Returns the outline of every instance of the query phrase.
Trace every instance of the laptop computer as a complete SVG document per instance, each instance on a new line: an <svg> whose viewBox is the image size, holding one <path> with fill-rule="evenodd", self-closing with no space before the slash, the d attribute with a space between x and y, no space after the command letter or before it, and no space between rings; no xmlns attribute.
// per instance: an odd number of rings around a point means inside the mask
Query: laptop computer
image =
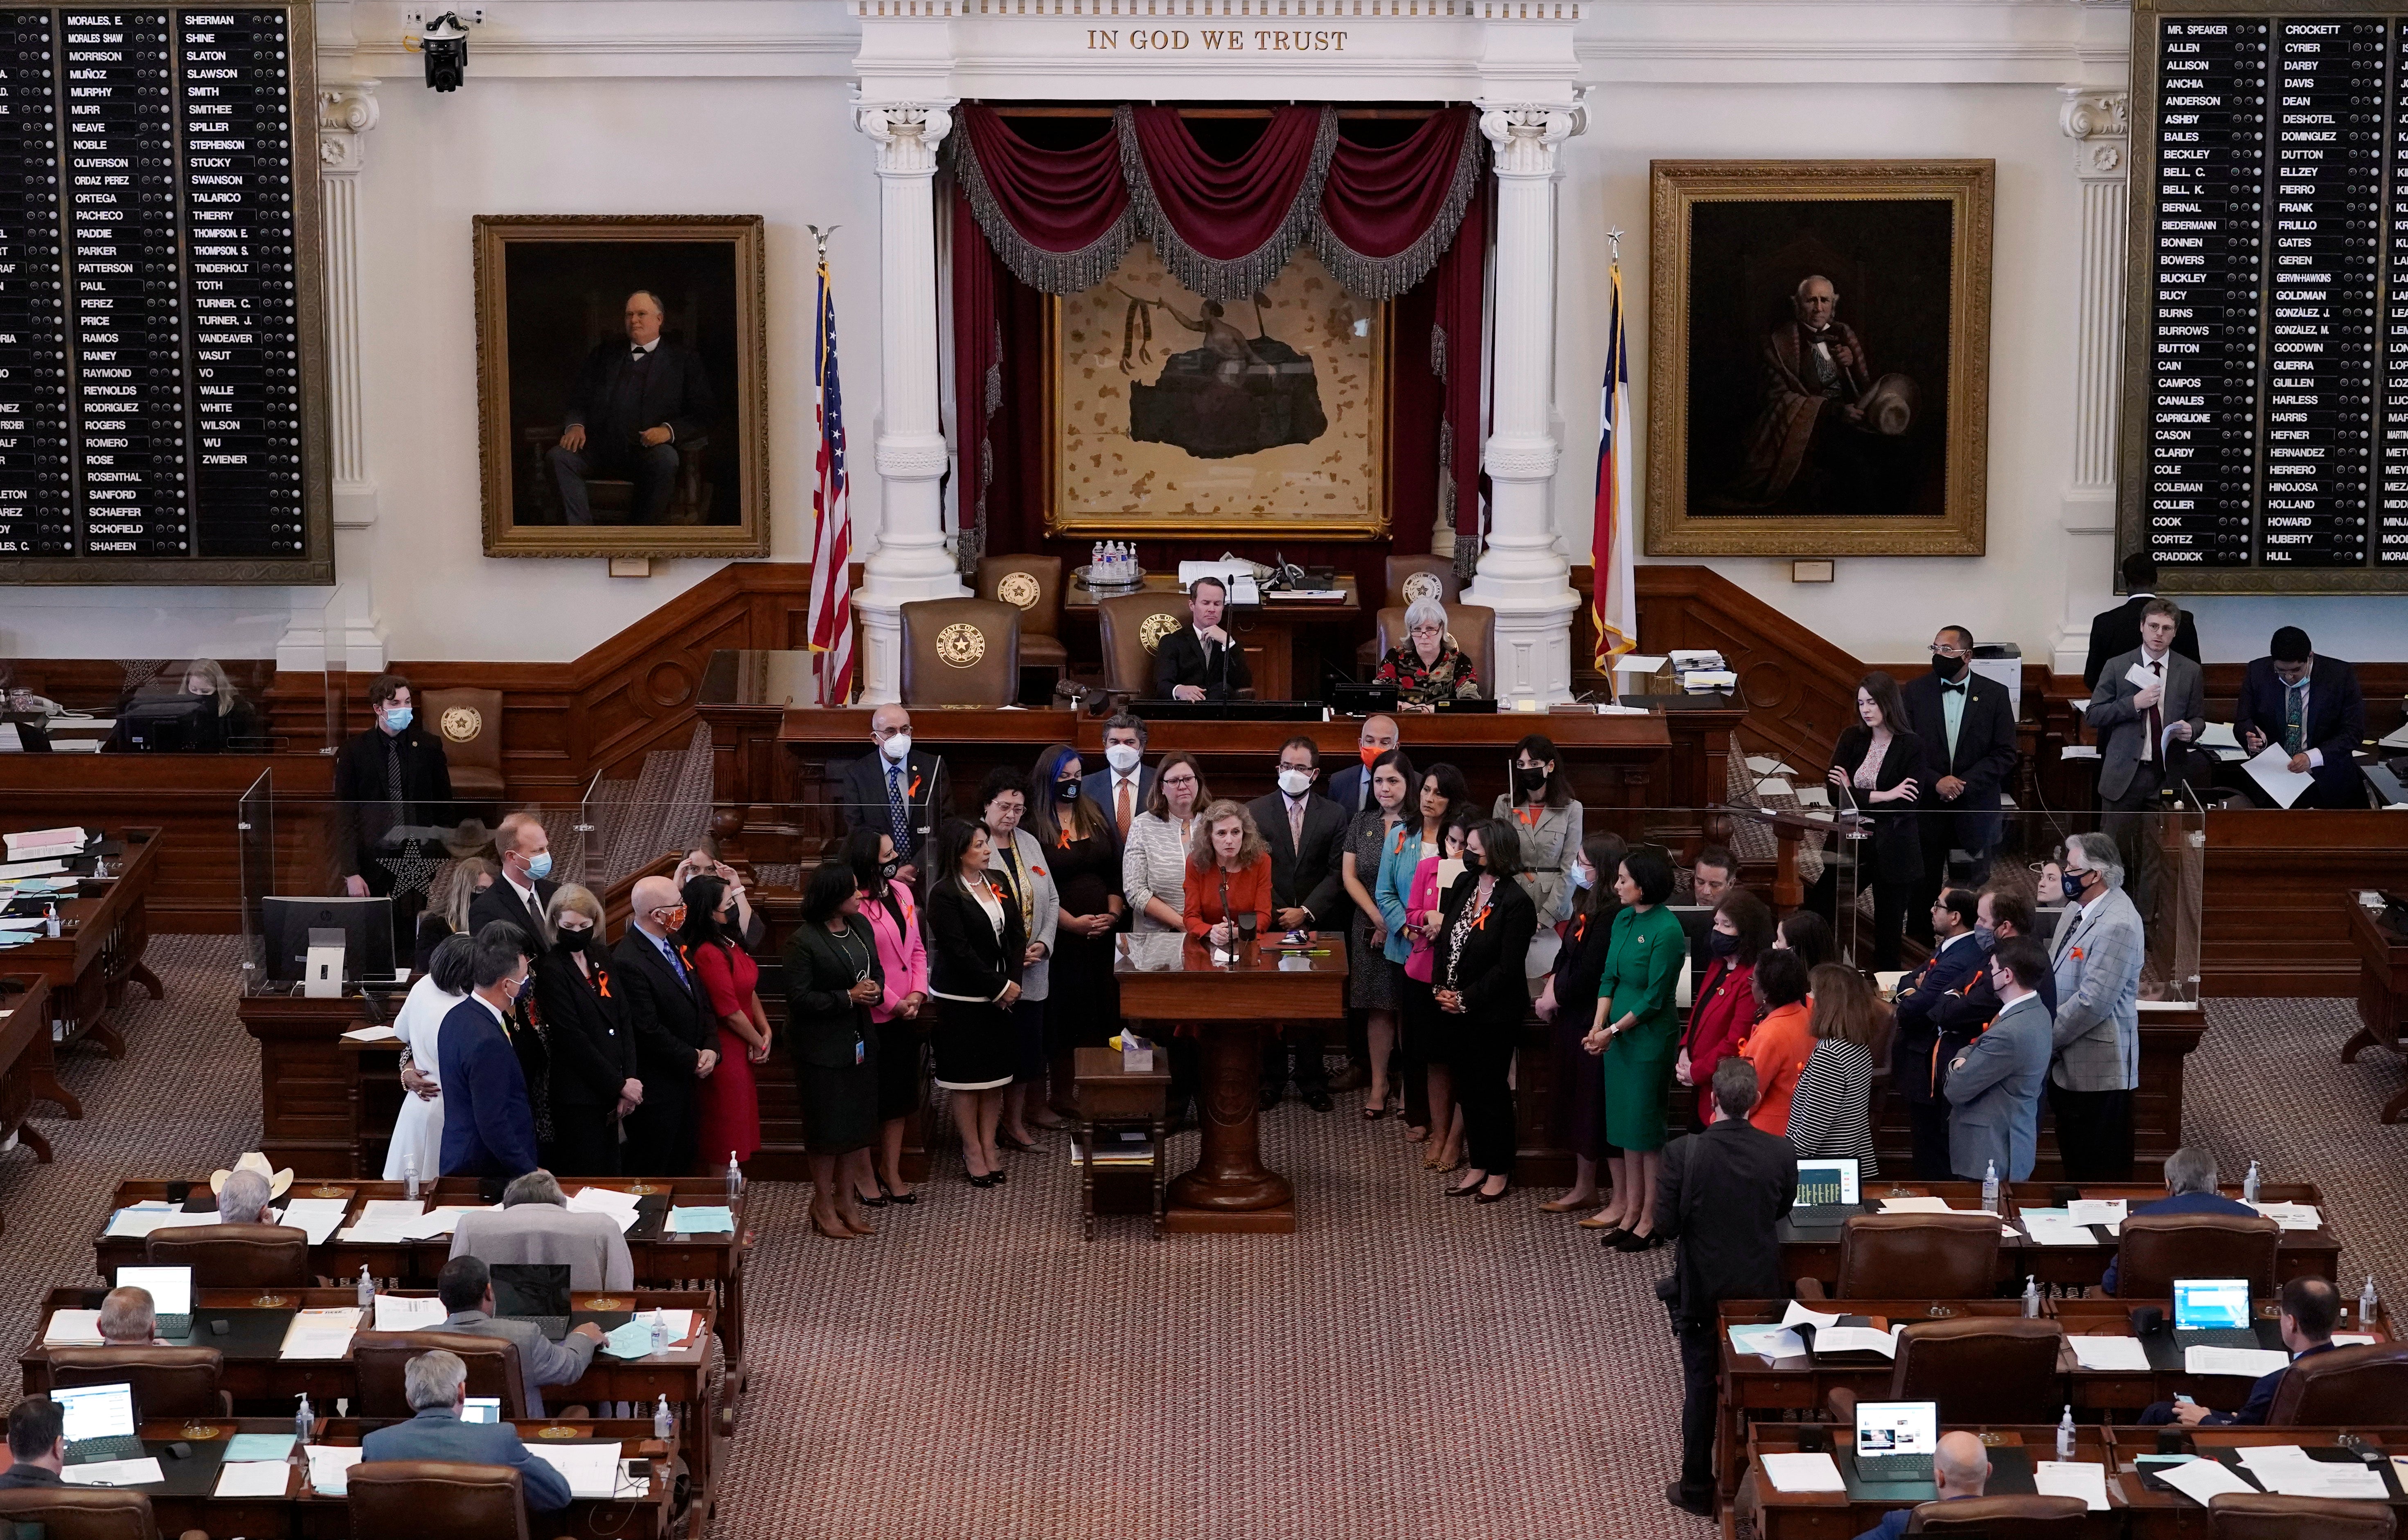
<svg viewBox="0 0 2408 1540"><path fill-rule="evenodd" d="M501 1420L499 1397L466 1397L461 1419L462 1422L498 1424Z"/></svg>
<svg viewBox="0 0 2408 1540"><path fill-rule="evenodd" d="M494 1263L489 1271L496 1318L531 1320L550 1341L562 1341L569 1330L571 1268L566 1263Z"/></svg>
<svg viewBox="0 0 2408 1540"><path fill-rule="evenodd" d="M76 1464L144 1458L145 1451L138 1434L139 1422L130 1383L115 1383L71 1387L53 1387L49 1394L62 1410L67 1463Z"/></svg>
<svg viewBox="0 0 2408 1540"><path fill-rule="evenodd" d="M192 1328L193 1269L189 1266L158 1266L137 1265L119 1267L115 1279L119 1288L140 1287L150 1293L153 1302L157 1334L163 1337L189 1337Z"/></svg>
<svg viewBox="0 0 2408 1540"><path fill-rule="evenodd" d="M2174 1340L2177 1347L2185 1349L2196 1346L2256 1348L2261 1346L2252 1324L2252 1307L2248 1280L2240 1278L2218 1279L2178 1279L2173 1282Z"/></svg>
<svg viewBox="0 0 2408 1540"><path fill-rule="evenodd" d="M1899 1482L1930 1483L1933 1479L1938 1430L1937 1402L1892 1403L1858 1402L1855 1425L1855 1462L1859 1482Z"/></svg>
<svg viewBox="0 0 2408 1540"><path fill-rule="evenodd" d="M1838 1223L1861 1205L1860 1162L1853 1158L1802 1159L1798 1163L1799 1183L1791 1217L1794 1223Z"/></svg>

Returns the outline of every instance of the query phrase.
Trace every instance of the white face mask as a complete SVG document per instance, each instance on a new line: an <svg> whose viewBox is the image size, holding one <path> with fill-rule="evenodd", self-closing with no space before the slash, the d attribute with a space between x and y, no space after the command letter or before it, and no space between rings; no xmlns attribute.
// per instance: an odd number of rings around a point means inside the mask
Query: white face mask
<svg viewBox="0 0 2408 1540"><path fill-rule="evenodd" d="M1112 770L1125 774L1136 769L1141 758L1141 750L1136 746L1117 742L1108 747L1105 751L1106 761Z"/></svg>
<svg viewBox="0 0 2408 1540"><path fill-rule="evenodd" d="M909 730L894 734L881 743L880 749L884 757L897 764L907 761L911 749L911 738Z"/></svg>
<svg viewBox="0 0 2408 1540"><path fill-rule="evenodd" d="M1312 783L1312 775L1307 771L1289 768L1281 770L1277 778L1280 790L1292 796L1302 796Z"/></svg>

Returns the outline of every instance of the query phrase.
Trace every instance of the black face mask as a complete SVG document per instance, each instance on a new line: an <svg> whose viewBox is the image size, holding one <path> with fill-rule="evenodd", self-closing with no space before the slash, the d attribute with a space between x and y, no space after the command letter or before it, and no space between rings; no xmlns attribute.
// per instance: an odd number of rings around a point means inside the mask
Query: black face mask
<svg viewBox="0 0 2408 1540"><path fill-rule="evenodd" d="M1957 678L1967 664L1965 660L1949 658L1936 653L1931 658L1932 672L1940 678L1953 682Z"/></svg>
<svg viewBox="0 0 2408 1540"><path fill-rule="evenodd" d="M900 867L901 863L899 860L891 860L880 863L879 875L882 881L892 881Z"/></svg>
<svg viewBox="0 0 2408 1540"><path fill-rule="evenodd" d="M1517 767L1515 773L1517 786L1526 796L1539 792L1546 786L1550 773L1543 767Z"/></svg>
<svg viewBox="0 0 2408 1540"><path fill-rule="evenodd" d="M1727 957L1735 955L1739 940L1737 934L1718 931L1709 931L1708 939L1710 953L1717 957Z"/></svg>
<svg viewBox="0 0 2408 1540"><path fill-rule="evenodd" d="M558 949L566 954L583 953L591 942L591 931L563 929L558 934Z"/></svg>
<svg viewBox="0 0 2408 1540"><path fill-rule="evenodd" d="M1484 858L1481 854L1467 850L1461 858L1466 874L1478 876L1483 873L1484 864Z"/></svg>
<svg viewBox="0 0 2408 1540"><path fill-rule="evenodd" d="M1074 803L1081 794L1080 783L1075 780L1060 780L1055 783L1055 794L1058 801L1065 804Z"/></svg>

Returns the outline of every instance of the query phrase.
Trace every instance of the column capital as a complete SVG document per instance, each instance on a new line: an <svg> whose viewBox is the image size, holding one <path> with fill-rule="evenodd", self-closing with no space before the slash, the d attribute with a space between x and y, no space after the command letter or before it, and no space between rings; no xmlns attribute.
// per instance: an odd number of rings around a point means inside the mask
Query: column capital
<svg viewBox="0 0 2408 1540"><path fill-rule="evenodd" d="M934 177L939 147L953 126L953 100L928 103L854 104L854 126L878 145L877 174L882 177Z"/></svg>
<svg viewBox="0 0 2408 1540"><path fill-rule="evenodd" d="M2075 142L2074 164L2077 176L2084 180L2126 180L2128 171L2129 93L2122 90L2102 90L2086 86L2068 85L2059 87L2062 101L2059 117L2061 132Z"/></svg>
<svg viewBox="0 0 2408 1540"><path fill-rule="evenodd" d="M357 173L364 164L365 137L379 122L380 108L375 93L378 82L371 80L337 80L321 82L318 88L318 121L322 172L331 174Z"/></svg>
<svg viewBox="0 0 2408 1540"><path fill-rule="evenodd" d="M1480 129L1494 148L1498 176L1551 176L1555 168L1556 147L1585 129L1585 101L1576 101L1570 104L1481 102Z"/></svg>

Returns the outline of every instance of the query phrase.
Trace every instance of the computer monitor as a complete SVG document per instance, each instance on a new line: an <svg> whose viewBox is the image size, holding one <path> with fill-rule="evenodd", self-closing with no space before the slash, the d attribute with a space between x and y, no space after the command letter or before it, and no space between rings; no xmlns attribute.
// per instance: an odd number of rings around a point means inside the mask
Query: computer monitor
<svg viewBox="0 0 2408 1540"><path fill-rule="evenodd" d="M179 695L141 698L120 711L115 731L115 748L127 751L173 752L209 747L205 738L215 704L204 696Z"/></svg>
<svg viewBox="0 0 2408 1540"><path fill-rule="evenodd" d="M494 1263L490 1269L490 1282L494 1300L494 1317L563 1317L570 1313L571 1268L566 1264L546 1263Z"/></svg>
<svg viewBox="0 0 2408 1540"><path fill-rule="evenodd" d="M163 1266L129 1265L117 1268L116 1280L118 1288L139 1287L150 1293L155 1314L161 1317L188 1316L192 1313L193 1270L191 1266Z"/></svg>
<svg viewBox="0 0 2408 1540"><path fill-rule="evenodd" d="M139 1427L130 1383L116 1383L68 1387L54 1386L49 1393L63 1413L63 1436L70 1447L94 1440L135 1437Z"/></svg>
<svg viewBox="0 0 2408 1540"><path fill-rule="evenodd" d="M344 966L346 982L391 982L394 973L391 899L382 898L266 896L261 900L261 922L265 942L266 976L271 982L298 982L303 980L312 929L340 929L345 936Z"/></svg>
<svg viewBox="0 0 2408 1540"><path fill-rule="evenodd" d="M487 1423L497 1424L501 1421L499 1397L466 1397L461 1420L469 1423Z"/></svg>
<svg viewBox="0 0 2408 1540"><path fill-rule="evenodd" d="M1858 1402L1855 1428L1855 1450L1859 1459L1901 1456L1930 1457L1937 1453L1937 1402L1894 1403Z"/></svg>
<svg viewBox="0 0 2408 1540"><path fill-rule="evenodd" d="M2180 1330L2212 1330L2250 1329L2252 1322L2249 1281L2242 1278L2216 1279L2176 1279L2172 1286L2175 1329Z"/></svg>
<svg viewBox="0 0 2408 1540"><path fill-rule="evenodd" d="M1853 1158L1802 1159L1798 1163L1799 1185L1795 1201L1797 1206L1857 1205L1861 1201L1859 1161Z"/></svg>

